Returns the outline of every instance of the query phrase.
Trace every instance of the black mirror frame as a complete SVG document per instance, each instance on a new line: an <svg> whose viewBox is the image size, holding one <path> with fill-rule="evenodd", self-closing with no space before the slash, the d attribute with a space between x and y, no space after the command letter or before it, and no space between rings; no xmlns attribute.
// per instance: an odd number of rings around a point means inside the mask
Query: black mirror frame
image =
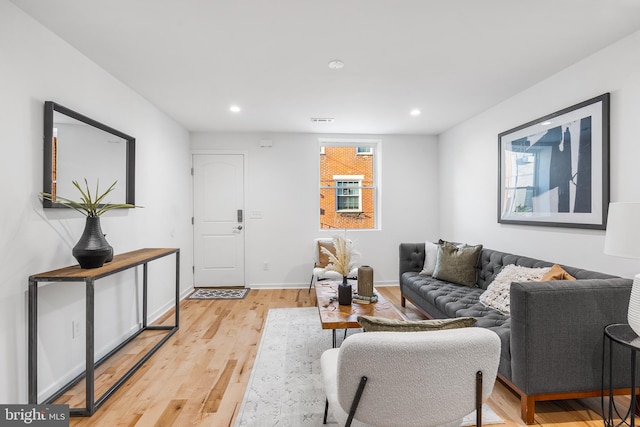
<svg viewBox="0 0 640 427"><path fill-rule="evenodd" d="M43 193L52 193L53 152L51 142L53 137L54 115L56 111L88 125L117 136L126 140L126 196L126 201L124 203L135 205L135 138L63 106L52 101L45 101L44 108L43 166ZM66 208L62 204L43 199L43 208Z"/></svg>

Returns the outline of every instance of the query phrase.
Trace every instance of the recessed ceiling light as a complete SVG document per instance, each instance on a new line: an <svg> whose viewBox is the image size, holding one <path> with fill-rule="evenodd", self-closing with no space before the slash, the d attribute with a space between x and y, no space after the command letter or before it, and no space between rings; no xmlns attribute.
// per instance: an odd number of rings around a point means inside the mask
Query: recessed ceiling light
<svg viewBox="0 0 640 427"><path fill-rule="evenodd" d="M344 67L344 63L340 60L333 60L328 63L328 67L331 69L340 69Z"/></svg>
<svg viewBox="0 0 640 427"><path fill-rule="evenodd" d="M553 123L552 121L545 121L541 123L541 125L546 126L547 126Z"/></svg>
<svg viewBox="0 0 640 427"><path fill-rule="evenodd" d="M229 111L233 112L234 113L238 113L242 110L241 109L238 105L231 105L229 109Z"/></svg>
<svg viewBox="0 0 640 427"><path fill-rule="evenodd" d="M419 116L421 114L421 110L417 109L412 109L414 110L411 110L410 114L413 116Z"/></svg>

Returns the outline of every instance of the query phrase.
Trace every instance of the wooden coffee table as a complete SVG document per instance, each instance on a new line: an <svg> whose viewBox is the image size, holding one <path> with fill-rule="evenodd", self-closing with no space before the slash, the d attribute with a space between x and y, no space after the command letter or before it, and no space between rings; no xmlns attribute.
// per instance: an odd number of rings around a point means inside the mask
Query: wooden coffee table
<svg viewBox="0 0 640 427"><path fill-rule="evenodd" d="M378 301L374 303L361 303L354 300L351 305L339 305L337 299L339 281L317 281L315 287L318 307L322 329L332 329L332 342L334 349L337 345L336 334L336 329L360 328L361 326L357 321L357 317L363 315L375 316L393 319L406 319L393 305L378 293ZM356 283L352 282L352 286Z"/></svg>

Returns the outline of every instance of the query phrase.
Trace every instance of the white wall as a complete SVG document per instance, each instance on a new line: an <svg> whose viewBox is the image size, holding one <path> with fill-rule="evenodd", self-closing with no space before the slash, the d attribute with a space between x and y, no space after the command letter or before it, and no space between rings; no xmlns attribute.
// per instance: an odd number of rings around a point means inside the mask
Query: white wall
<svg viewBox="0 0 640 427"><path fill-rule="evenodd" d="M254 287L279 286L308 286L313 262L313 239L322 236L330 237L334 233L319 228L319 138L377 139L381 141L382 169L380 195L382 199L381 226L379 230L352 230L347 234L361 254L360 263L374 267L374 281L379 284L397 282L398 269L398 246L400 242L422 241L438 237L438 186L437 141L435 137L424 136L295 134L237 134L195 133L190 137L193 152L222 151L228 150L247 153L248 181L246 185L245 212L262 211L262 219L252 219L247 214L246 231L246 285ZM273 140L273 148L261 148L258 143L262 139ZM262 269L264 261L269 263L269 272Z"/></svg>
<svg viewBox="0 0 640 427"><path fill-rule="evenodd" d="M192 208L190 189L190 157L188 132L127 87L43 27L6 0L0 0L0 128L0 190L3 198L0 213L0 356L0 403L27 403L27 294L28 276L75 263L70 251L84 228L84 217L68 210L43 210L37 196L42 189L43 106L45 100L52 100L137 138L136 202L145 208L106 214L102 219L102 228L117 254L143 247L179 247L182 251L181 285L185 293L192 284L192 239L190 219ZM84 346L82 339L71 340L71 320L84 321L84 287L78 284L51 284L40 288L39 311L40 326L38 344L40 359L40 390L49 390L75 370L82 369ZM101 351L136 325L138 309L134 283L141 281L141 273L128 272L97 282L96 310L97 350ZM172 259L149 265L153 287L150 298L149 312L154 316L169 308L173 297L174 263Z"/></svg>
<svg viewBox="0 0 640 427"><path fill-rule="evenodd" d="M604 231L560 228L497 224L497 178L498 164L497 135L501 132L607 92L611 92L611 138L610 143L611 201L640 201L640 169L637 164L640 157L640 135L637 128L640 112L640 33L635 33L504 102L440 135L440 211L442 236L453 240L483 243L486 247L543 259L583 268L631 277L640 272L640 262L603 255Z"/></svg>

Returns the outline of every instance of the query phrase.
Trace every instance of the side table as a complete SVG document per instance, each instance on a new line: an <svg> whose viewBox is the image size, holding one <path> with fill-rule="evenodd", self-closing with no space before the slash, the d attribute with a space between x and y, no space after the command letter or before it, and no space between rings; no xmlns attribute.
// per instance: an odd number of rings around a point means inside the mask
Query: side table
<svg viewBox="0 0 640 427"><path fill-rule="evenodd" d="M635 427L635 414L640 411L636 396L636 354L640 347L640 338L631 328L628 324L612 324L605 327L604 332L602 365L602 392L601 399L602 413L605 427L612 427L624 424ZM630 387L631 398L629 408L621 415L614 401L614 393L612 377L613 367L613 347L614 343L630 349L631 383ZM607 348L607 339L609 342L608 348L609 354L609 365L608 369L609 377L609 383L608 392L609 396L608 413L605 413L604 402L604 397L606 389L604 384L605 372L605 351ZM617 415L621 421L617 424L614 423L614 415Z"/></svg>

